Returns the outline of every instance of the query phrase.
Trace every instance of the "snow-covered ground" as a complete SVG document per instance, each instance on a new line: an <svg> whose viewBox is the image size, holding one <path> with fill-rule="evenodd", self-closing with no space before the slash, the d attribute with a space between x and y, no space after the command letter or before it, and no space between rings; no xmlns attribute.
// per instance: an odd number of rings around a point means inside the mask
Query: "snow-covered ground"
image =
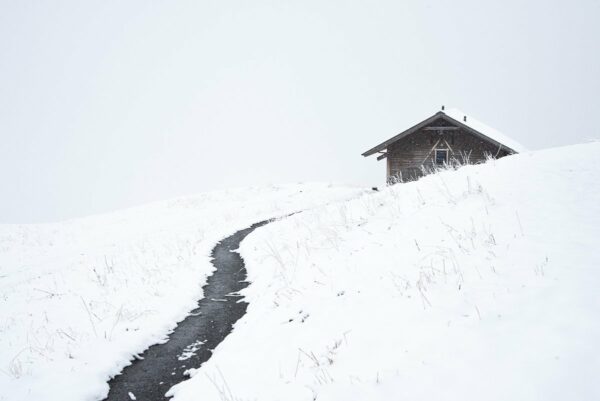
<svg viewBox="0 0 600 401"><path fill-rule="evenodd" d="M426 177L417 182L393 186L378 193L316 184L231 190L172 200L99 216L45 225L0 225L0 400L92 401L102 398L107 392L106 380L127 364L131 356L162 340L202 295L201 286L212 269L209 254L217 240L257 221L303 209L309 210L257 229L240 247L252 284L244 291L250 304L247 313L210 359L191 379L173 388L174 401L217 400L221 401L268 400L530 400L599 399L600 339L600 253L597 249L600 242L600 143L593 143L524 154Z"/></svg>
<svg viewBox="0 0 600 401"><path fill-rule="evenodd" d="M423 179L302 213L258 229L243 242L241 249L252 284L244 291L250 303L248 313L237 323L232 334L218 347L212 358L187 381L174 388L175 401L248 400L336 400L600 400L600 295L600 142L511 156L482 165L444 172Z"/></svg>
<svg viewBox="0 0 600 401"><path fill-rule="evenodd" d="M0 225L0 401L81 401L101 399L108 391L106 383L110 375L118 373L128 362L132 355L163 339L202 295L201 287L213 268L209 255L214 245L222 238L255 222L334 201L354 197L363 191L355 188L334 187L323 184L306 184L212 192L193 197L161 202L114 213L53 224L35 225Z"/></svg>

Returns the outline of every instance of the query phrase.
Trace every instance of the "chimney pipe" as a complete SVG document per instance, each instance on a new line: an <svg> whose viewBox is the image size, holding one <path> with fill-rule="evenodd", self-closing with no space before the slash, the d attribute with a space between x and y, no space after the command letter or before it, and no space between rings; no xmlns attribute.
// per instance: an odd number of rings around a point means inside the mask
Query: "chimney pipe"
<svg viewBox="0 0 600 401"><path fill-rule="evenodd" d="M442 105L441 108L442 111L446 110L445 109L445 105Z"/></svg>
<svg viewBox="0 0 600 401"><path fill-rule="evenodd" d="M467 116L465 115L463 119L464 122L468 121L467 120Z"/></svg>

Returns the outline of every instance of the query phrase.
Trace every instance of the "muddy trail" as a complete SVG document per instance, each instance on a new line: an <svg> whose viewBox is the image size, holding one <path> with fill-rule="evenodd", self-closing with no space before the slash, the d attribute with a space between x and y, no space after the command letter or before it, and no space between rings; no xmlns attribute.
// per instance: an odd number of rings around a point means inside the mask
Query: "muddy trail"
<svg viewBox="0 0 600 401"><path fill-rule="evenodd" d="M241 256L236 252L244 238L257 228L271 222L267 219L237 232L219 242L212 251L213 263L216 268L203 288L204 296L198 303L198 307L179 323L165 343L153 345L149 348L109 382L110 389L106 401L129 401L135 398L139 401L159 401L169 399L164 395L172 386L189 378L184 372L191 368L198 368L209 359L215 347L222 342L232 330L234 324L245 314L248 304L242 301L239 291L248 286L245 266Z"/></svg>

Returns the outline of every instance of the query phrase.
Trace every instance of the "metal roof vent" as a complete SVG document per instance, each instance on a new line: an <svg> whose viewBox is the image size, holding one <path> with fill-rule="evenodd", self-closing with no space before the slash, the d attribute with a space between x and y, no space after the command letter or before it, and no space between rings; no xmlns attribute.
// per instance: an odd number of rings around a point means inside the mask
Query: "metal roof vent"
<svg viewBox="0 0 600 401"><path fill-rule="evenodd" d="M463 118L463 121L466 122L467 122L467 118L466 114Z"/></svg>
<svg viewBox="0 0 600 401"><path fill-rule="evenodd" d="M445 105L442 105L441 108L442 111L446 110L445 109Z"/></svg>

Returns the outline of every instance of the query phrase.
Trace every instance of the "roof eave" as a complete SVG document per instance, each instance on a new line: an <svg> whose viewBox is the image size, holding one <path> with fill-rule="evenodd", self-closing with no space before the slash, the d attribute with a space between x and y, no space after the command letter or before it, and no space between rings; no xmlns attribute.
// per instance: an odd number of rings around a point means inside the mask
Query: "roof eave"
<svg viewBox="0 0 600 401"><path fill-rule="evenodd" d="M493 139L458 120L448 115L442 111L439 111L430 117L404 131L389 139L383 142L362 154L363 157L367 157L384 150L391 144L416 131L427 125L437 118L441 116L456 124L460 127L474 134L479 137L492 143L514 154L520 153L512 148Z"/></svg>
<svg viewBox="0 0 600 401"><path fill-rule="evenodd" d="M479 137L492 143L495 145L505 149L513 154L518 154L519 152L496 140L480 132L458 120L442 112L446 118L450 119L451 121L455 123L460 127L474 134Z"/></svg>
<svg viewBox="0 0 600 401"><path fill-rule="evenodd" d="M368 157L387 148L387 146L393 143L407 135L418 130L424 126L428 124L433 120L441 115L447 116L441 111L439 111L430 117L429 117L417 124L400 133L393 137L383 142L362 154L363 157Z"/></svg>

